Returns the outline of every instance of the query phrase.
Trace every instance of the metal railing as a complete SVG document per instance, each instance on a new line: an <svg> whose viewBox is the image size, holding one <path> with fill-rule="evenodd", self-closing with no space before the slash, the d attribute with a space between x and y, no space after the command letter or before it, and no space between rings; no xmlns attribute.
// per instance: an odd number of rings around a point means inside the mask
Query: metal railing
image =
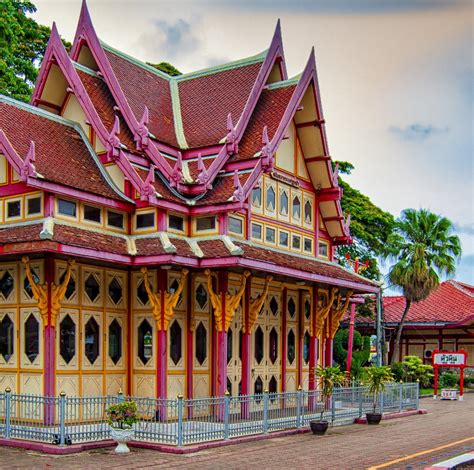
<svg viewBox="0 0 474 470"><path fill-rule="evenodd" d="M100 441L110 438L110 430L105 418L105 409L124 400L132 400L137 403L140 419L135 425L135 440L177 446L229 439L283 430L300 428L308 425L310 421L322 418L328 420L333 425L349 424L373 409L373 400L364 386L336 388L329 400L324 401L319 390L259 394L244 396L230 396L194 399L161 399L141 397L126 397L122 395L101 397L69 397L62 393L57 397L13 394L8 389L0 395L0 439L21 439L63 445L75 443ZM418 409L419 403L419 389L417 383L388 384L377 402L377 411L382 413Z"/></svg>

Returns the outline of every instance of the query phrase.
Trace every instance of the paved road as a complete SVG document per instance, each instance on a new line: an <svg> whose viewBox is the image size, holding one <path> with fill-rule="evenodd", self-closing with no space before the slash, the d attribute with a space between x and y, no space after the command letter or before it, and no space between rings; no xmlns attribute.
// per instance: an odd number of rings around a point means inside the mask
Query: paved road
<svg viewBox="0 0 474 470"><path fill-rule="evenodd" d="M325 437L316 437L309 434L294 435L201 451L195 454L177 455L135 448L128 456L117 456L109 449L102 449L71 456L51 456L29 451L0 447L0 467L9 469L24 468L42 469L47 468L80 469L91 468L120 468L213 469L297 469L301 468L324 469L366 469L371 467L380 468L421 469L432 464L474 449L474 394L467 394L464 402L435 401L431 399L421 400L421 407L428 409L428 414L382 422L379 426L357 425L333 428ZM438 449L429 453L419 454L430 449ZM398 459L411 456L403 460Z"/></svg>

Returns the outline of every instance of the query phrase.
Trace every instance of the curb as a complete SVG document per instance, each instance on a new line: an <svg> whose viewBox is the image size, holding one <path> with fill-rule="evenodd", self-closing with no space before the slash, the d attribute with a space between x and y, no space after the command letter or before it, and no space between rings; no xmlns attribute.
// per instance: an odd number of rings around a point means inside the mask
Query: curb
<svg viewBox="0 0 474 470"><path fill-rule="evenodd" d="M421 409L417 410L412 410L401 412L389 413L385 414L382 416L382 420L387 420L400 418L407 417L415 415L427 414L428 413L426 409ZM354 420L354 424L367 424L367 419L365 418L357 418Z"/></svg>

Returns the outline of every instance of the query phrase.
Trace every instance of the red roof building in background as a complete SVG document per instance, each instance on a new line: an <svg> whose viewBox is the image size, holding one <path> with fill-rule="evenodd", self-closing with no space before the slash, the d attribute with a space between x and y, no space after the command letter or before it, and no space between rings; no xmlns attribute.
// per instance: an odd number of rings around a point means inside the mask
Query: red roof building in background
<svg viewBox="0 0 474 470"><path fill-rule="evenodd" d="M54 24L30 105L0 95L0 390L10 387L15 392L55 395L62 389L69 395L113 395L120 389L134 396L174 397L180 393L188 398L240 393L247 394L296 390L299 386L315 388L310 372L316 364L331 363L332 339L353 294L376 294L380 285L340 267L333 258L336 245L351 243L348 214L342 214L337 166L332 168L313 50L301 75L288 79L279 22L267 50L249 58L174 77L100 42L84 1L71 51L66 51Z"/></svg>
<svg viewBox="0 0 474 470"><path fill-rule="evenodd" d="M436 349L453 350L463 349L468 352L468 362L469 366L474 366L474 286L453 280L449 280L441 283L437 289L426 299L412 304L405 321L399 353L399 358L408 355L418 355L428 364L431 360L431 352ZM385 329L385 335L389 345L389 359L393 353L393 342L396 330L405 308L405 298L401 296L385 296L383 300L383 322ZM356 326L359 331L369 332L373 330L373 321L358 317L356 321Z"/></svg>

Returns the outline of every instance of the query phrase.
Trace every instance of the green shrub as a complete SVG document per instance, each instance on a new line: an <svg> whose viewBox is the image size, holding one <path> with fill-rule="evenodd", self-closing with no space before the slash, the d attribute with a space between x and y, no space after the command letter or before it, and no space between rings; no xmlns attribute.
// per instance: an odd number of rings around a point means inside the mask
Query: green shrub
<svg viewBox="0 0 474 470"><path fill-rule="evenodd" d="M441 374L439 378L439 386L442 388L456 388L459 383L459 377L457 374L449 372L444 372L446 373Z"/></svg>
<svg viewBox="0 0 474 470"><path fill-rule="evenodd" d="M396 381L411 382L416 382L418 379L421 388L428 388L431 383L433 376L432 372L433 368L432 366L423 364L422 360L417 356L405 356L403 362L397 362L391 365L391 371Z"/></svg>
<svg viewBox="0 0 474 470"><path fill-rule="evenodd" d="M108 424L113 427L123 429L131 428L133 424L139 421L138 409L137 404L133 401L126 401L110 406L106 411L106 416Z"/></svg>

